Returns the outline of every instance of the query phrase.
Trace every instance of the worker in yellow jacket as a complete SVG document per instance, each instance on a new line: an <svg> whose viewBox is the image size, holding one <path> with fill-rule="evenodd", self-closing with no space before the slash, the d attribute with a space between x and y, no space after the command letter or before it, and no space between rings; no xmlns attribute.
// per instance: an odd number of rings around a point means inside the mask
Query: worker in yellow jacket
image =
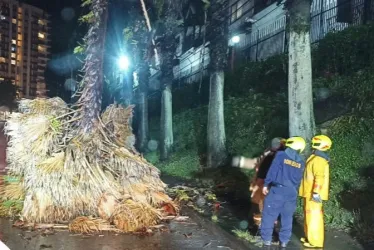
<svg viewBox="0 0 374 250"><path fill-rule="evenodd" d="M322 205L322 201L328 200L329 190L329 163L330 159L326 153L332 146L332 142L330 138L324 135L319 135L312 138L312 147L314 150L312 154L307 161L303 179L299 189L299 196L304 197L304 228L305 238L301 238L301 240L304 244L305 247L312 248L322 248L324 244L324 223Z"/></svg>

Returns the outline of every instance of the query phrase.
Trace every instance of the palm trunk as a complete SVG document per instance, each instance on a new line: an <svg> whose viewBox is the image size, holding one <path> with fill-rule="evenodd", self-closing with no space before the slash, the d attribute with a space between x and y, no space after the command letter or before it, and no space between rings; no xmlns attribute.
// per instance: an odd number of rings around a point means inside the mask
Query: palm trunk
<svg viewBox="0 0 374 250"><path fill-rule="evenodd" d="M169 157L173 144L173 132L172 109L172 88L171 83L168 83L164 88L162 92L161 109L161 125L160 154L160 158L161 160L165 160Z"/></svg>
<svg viewBox="0 0 374 250"><path fill-rule="evenodd" d="M139 98L138 102L139 104L139 117L138 138L138 142L139 148L141 152L145 152L147 146L149 135L148 114L148 101L147 92L144 91L139 93Z"/></svg>
<svg viewBox="0 0 374 250"><path fill-rule="evenodd" d="M207 160L207 167L215 167L219 166L223 164L226 158L226 148L225 144L226 140L225 132L224 115L224 100L223 96L224 86L224 74L223 70L212 72L210 79L210 93L209 100L207 134L208 145Z"/></svg>
<svg viewBox="0 0 374 250"><path fill-rule="evenodd" d="M215 38L211 40L210 51L210 57L211 61L210 65L211 69L210 84L210 91L208 113L207 140L207 167L217 167L223 165L227 157L225 144L226 142L224 118L224 71L227 65L228 33L227 19L225 17L225 12L228 1L224 0L215 0L211 2L211 20L209 34Z"/></svg>
<svg viewBox="0 0 374 250"><path fill-rule="evenodd" d="M315 132L315 122L313 108L312 83L312 74L311 55L310 36L309 32L310 22L310 1L306 0L295 0L290 12L290 30L289 53L289 77L288 81L289 109L289 130L290 136L301 136L309 143ZM308 146L306 154L310 153Z"/></svg>
<svg viewBox="0 0 374 250"><path fill-rule="evenodd" d="M104 50L107 22L108 8L108 4L107 0L92 0L92 4L90 9L94 14L93 20L85 39L87 45L85 65L84 65L83 70L85 73L83 80L83 90L77 104L82 107L81 118L78 123L82 133L85 134L91 134L98 125L101 108L103 87L103 72Z"/></svg>

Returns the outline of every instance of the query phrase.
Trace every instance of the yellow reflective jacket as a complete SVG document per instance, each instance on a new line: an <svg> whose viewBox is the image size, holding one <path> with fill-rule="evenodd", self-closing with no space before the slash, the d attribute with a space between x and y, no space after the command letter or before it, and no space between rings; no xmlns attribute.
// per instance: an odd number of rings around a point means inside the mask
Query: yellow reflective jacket
<svg viewBox="0 0 374 250"><path fill-rule="evenodd" d="M300 185L299 192L299 196L306 198L310 198L312 195L312 193L318 193L321 197L322 200L328 200L329 192L329 160L328 156L324 153L319 151L316 151L308 158L305 169L303 178Z"/></svg>

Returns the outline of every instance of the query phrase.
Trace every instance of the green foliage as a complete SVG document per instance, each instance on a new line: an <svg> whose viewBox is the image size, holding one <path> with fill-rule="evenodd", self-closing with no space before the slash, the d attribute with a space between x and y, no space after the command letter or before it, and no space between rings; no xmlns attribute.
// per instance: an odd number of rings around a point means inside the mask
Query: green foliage
<svg viewBox="0 0 374 250"><path fill-rule="evenodd" d="M123 32L125 40L127 41L131 41L132 40L134 36L134 32L133 31L130 27L126 27Z"/></svg>
<svg viewBox="0 0 374 250"><path fill-rule="evenodd" d="M156 160L153 158L153 161L157 163L155 164L162 172L164 174L182 179L193 179L195 173L199 171L200 167L200 162L197 152L192 150L185 151L175 152L169 160L165 162L159 162L158 159ZM147 160L152 158L152 154L146 154L145 157Z"/></svg>
<svg viewBox="0 0 374 250"><path fill-rule="evenodd" d="M209 8L211 4L209 0L202 0L204 4L204 9L206 12Z"/></svg>
<svg viewBox="0 0 374 250"><path fill-rule="evenodd" d="M83 54L85 51L85 47L81 45L79 45L75 47L73 53L76 54Z"/></svg>
<svg viewBox="0 0 374 250"><path fill-rule="evenodd" d="M341 31L334 33L329 33L323 40L319 42L318 47L314 50L313 57L313 67L314 73L318 76L324 76L334 74L338 74L345 75L354 73L373 64L374 60L374 26L372 23L371 25L353 26Z"/></svg>
<svg viewBox="0 0 374 250"><path fill-rule="evenodd" d="M160 19L163 14L164 10L165 0L155 0L155 6L158 20L159 19Z"/></svg>
<svg viewBox="0 0 374 250"><path fill-rule="evenodd" d="M267 60L259 62L250 62L237 69L233 72L228 74L226 78L225 85L225 96L246 96L250 90L254 90L258 92L265 93L276 93L287 88L288 63L286 55L279 55L270 58Z"/></svg>
<svg viewBox="0 0 374 250"><path fill-rule="evenodd" d="M88 14L82 16L78 19L80 23L85 23L90 24L94 22L94 14L91 10Z"/></svg>
<svg viewBox="0 0 374 250"><path fill-rule="evenodd" d="M328 227L343 228L351 227L355 231L365 232L365 236L374 234L367 221L372 221L374 189L374 172L373 168L374 156L374 105L372 95L374 91L374 29L372 25L352 27L340 32L329 34L313 51L314 89L326 88L333 97L343 102L350 112L340 117L334 116L335 110L329 110L328 105L316 106L316 112L332 113L333 119L326 128L333 141L333 147L330 153L330 199L324 204L325 222ZM287 56L279 55L261 62L249 63L226 75L225 86L225 121L228 153L251 157L262 151L270 138L277 136L288 136L287 73ZM194 171L186 171L192 165L194 170L199 170L200 159L204 159L206 140L207 100L203 99L202 95L206 96L209 84L203 86L204 93L199 95L196 87L190 85L185 89L176 91L175 105L177 112L174 116L175 153L170 161L156 164L164 173L172 172L176 176L191 178ZM159 124L157 119L151 118L151 130L152 138L157 138ZM297 214L302 215L302 203L300 199ZM197 106L196 103L204 105Z"/></svg>
<svg viewBox="0 0 374 250"><path fill-rule="evenodd" d="M81 8L82 7L86 7L90 5L91 5L92 1L93 0L82 0Z"/></svg>

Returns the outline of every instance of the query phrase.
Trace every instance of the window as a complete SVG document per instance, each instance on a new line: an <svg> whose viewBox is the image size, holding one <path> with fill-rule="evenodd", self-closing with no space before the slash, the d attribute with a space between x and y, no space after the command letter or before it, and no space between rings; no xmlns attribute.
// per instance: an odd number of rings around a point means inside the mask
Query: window
<svg viewBox="0 0 374 250"><path fill-rule="evenodd" d="M46 21L42 19L39 19L38 22L39 25L46 25Z"/></svg>
<svg viewBox="0 0 374 250"><path fill-rule="evenodd" d="M16 39L12 39L12 44L16 44Z"/></svg>
<svg viewBox="0 0 374 250"><path fill-rule="evenodd" d="M16 58L16 54L15 53L11 53L11 57L14 58Z"/></svg>
<svg viewBox="0 0 374 250"><path fill-rule="evenodd" d="M14 17L12 20L13 25L14 24L18 23L17 22L17 21Z"/></svg>
<svg viewBox="0 0 374 250"><path fill-rule="evenodd" d="M43 53L47 52L47 50L45 46L38 45L38 51Z"/></svg>
<svg viewBox="0 0 374 250"><path fill-rule="evenodd" d="M6 61L5 57L0 57L0 63L5 63Z"/></svg>
<svg viewBox="0 0 374 250"><path fill-rule="evenodd" d="M235 22L238 19L242 16L243 12L243 8L244 2L243 0L239 0L231 6L231 23Z"/></svg>
<svg viewBox="0 0 374 250"><path fill-rule="evenodd" d="M11 64L15 65L16 64L16 60L13 60L12 58L11 63Z"/></svg>
<svg viewBox="0 0 374 250"><path fill-rule="evenodd" d="M40 39L44 39L45 38L45 34L40 32L39 31L38 36Z"/></svg>
<svg viewBox="0 0 374 250"><path fill-rule="evenodd" d="M1 77L0 76L0 81L4 81L5 79Z"/></svg>

